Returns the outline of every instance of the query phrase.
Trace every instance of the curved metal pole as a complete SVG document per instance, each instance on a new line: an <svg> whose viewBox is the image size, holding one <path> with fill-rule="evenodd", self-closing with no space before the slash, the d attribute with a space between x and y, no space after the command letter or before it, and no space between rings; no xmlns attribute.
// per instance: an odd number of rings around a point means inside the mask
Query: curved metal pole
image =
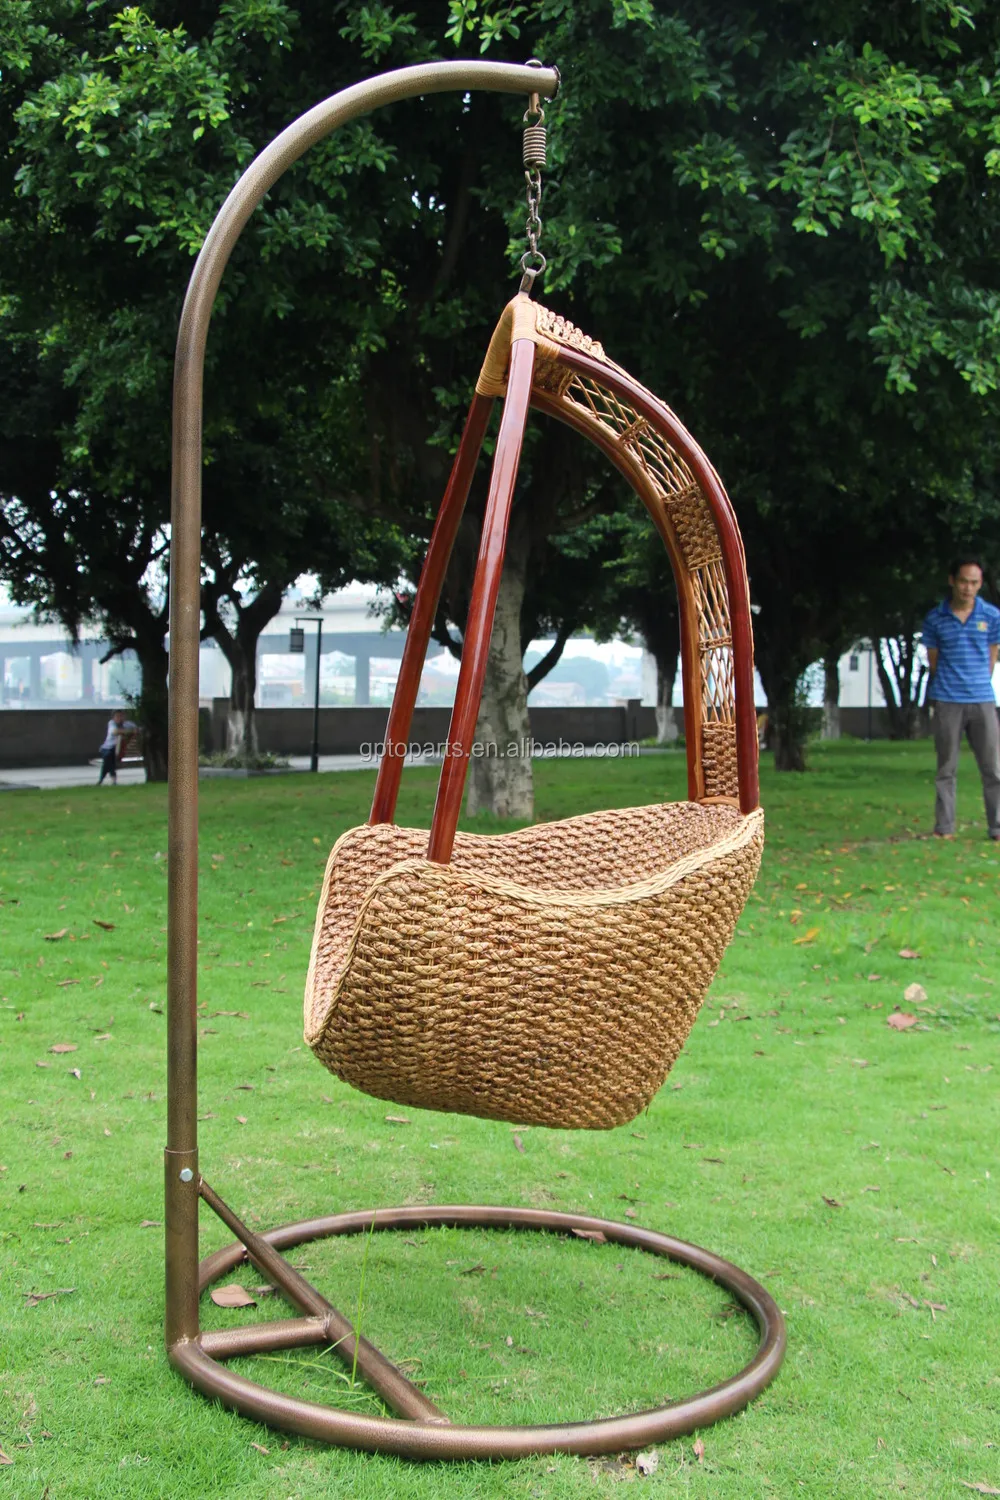
<svg viewBox="0 0 1000 1500"><path fill-rule="evenodd" d="M477 61L425 63L384 74L345 89L301 116L256 157L228 196L209 231L194 268L182 312L175 358L170 573L169 835L168 922L168 1122L165 1160L166 1204L167 1344L195 1338L198 1331L197 1250L198 1195L196 1061L198 680L200 628L202 417L204 356L210 317L223 272L244 224L269 189L306 150L341 125L383 105L430 93L479 90L551 97L559 86L555 69Z"/></svg>
<svg viewBox="0 0 1000 1500"><path fill-rule="evenodd" d="M261 1386L215 1363L219 1358L321 1342L316 1319L281 1320L203 1336L200 1342L172 1348L171 1361L197 1389L251 1418L328 1443L422 1459L508 1459L543 1453L597 1454L645 1447L703 1428L745 1407L773 1380L783 1360L786 1343L785 1320L770 1294L743 1270L706 1249L645 1228L548 1210L487 1206L434 1205L348 1212L271 1230L259 1237L278 1251L317 1239L369 1231L452 1226L599 1234L611 1243L660 1255L710 1278L728 1291L754 1318L760 1335L756 1352L739 1374L694 1395L623 1416L537 1425L491 1427L374 1417L291 1397ZM233 1269L244 1258L244 1246L239 1241L212 1254L201 1265L202 1288Z"/></svg>

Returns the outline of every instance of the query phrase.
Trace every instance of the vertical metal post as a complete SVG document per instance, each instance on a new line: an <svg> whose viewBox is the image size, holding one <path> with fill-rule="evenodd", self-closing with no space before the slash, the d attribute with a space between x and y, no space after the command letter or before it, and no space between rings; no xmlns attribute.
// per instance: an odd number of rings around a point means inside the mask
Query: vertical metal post
<svg viewBox="0 0 1000 1500"><path fill-rule="evenodd" d="M414 65L367 80L326 99L291 124L255 158L231 191L204 241L188 286L178 333L174 377L170 590L168 968L168 1046L166 1180L166 1338L175 1358L198 1334L197 1006L198 706L203 383L206 339L217 290L233 247L256 206L289 166L337 127L382 106L419 95L479 89L504 93L551 97L559 86L556 70L501 63L463 60Z"/></svg>
<svg viewBox="0 0 1000 1500"><path fill-rule="evenodd" d="M867 741L871 743L873 726L872 721L873 716L872 705L872 683L874 642L869 638L868 645L868 673L867 702Z"/></svg>
<svg viewBox="0 0 1000 1500"><path fill-rule="evenodd" d="M310 770L318 773L319 745L320 673L323 623L321 615L317 620L318 629L317 635L314 699L313 739Z"/></svg>

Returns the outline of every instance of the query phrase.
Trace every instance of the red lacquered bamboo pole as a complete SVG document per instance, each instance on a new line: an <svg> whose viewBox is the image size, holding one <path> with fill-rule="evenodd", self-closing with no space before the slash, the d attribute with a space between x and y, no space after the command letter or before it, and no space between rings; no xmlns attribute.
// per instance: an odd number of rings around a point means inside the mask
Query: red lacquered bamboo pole
<svg viewBox="0 0 1000 1500"><path fill-rule="evenodd" d="M418 586L385 735L385 747L382 755L369 820L370 824L390 823L393 819L422 671L447 569L493 406L493 398L477 394L473 398L431 538Z"/></svg>
<svg viewBox="0 0 1000 1500"><path fill-rule="evenodd" d="M464 638L462 662L432 822L427 858L447 864L452 852L485 677L490 642L506 546L509 518L529 409L535 353L534 343L528 338L513 341L507 392L495 453L472 594Z"/></svg>

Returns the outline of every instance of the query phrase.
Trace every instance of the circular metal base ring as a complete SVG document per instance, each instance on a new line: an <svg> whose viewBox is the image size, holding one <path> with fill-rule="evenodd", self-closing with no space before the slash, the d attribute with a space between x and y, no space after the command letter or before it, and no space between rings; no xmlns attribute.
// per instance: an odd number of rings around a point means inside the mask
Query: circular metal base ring
<svg viewBox="0 0 1000 1500"><path fill-rule="evenodd" d="M783 1315L767 1291L741 1269L710 1251L652 1230L586 1216L520 1208L451 1206L393 1208L344 1213L282 1226L261 1236L278 1250L341 1234L441 1226L540 1230L557 1233L600 1233L610 1243L641 1249L694 1269L724 1287L754 1318L761 1338L754 1357L737 1375L703 1392L659 1408L594 1421L532 1426L468 1426L364 1415L290 1397L238 1376L206 1354L197 1340L178 1342L168 1349L172 1364L199 1390L254 1420L331 1444L419 1459L454 1460L515 1458L560 1452L589 1456L640 1448L692 1432L746 1407L775 1377L784 1356L786 1339ZM200 1291L244 1261L245 1248L236 1241L202 1261L199 1270Z"/></svg>

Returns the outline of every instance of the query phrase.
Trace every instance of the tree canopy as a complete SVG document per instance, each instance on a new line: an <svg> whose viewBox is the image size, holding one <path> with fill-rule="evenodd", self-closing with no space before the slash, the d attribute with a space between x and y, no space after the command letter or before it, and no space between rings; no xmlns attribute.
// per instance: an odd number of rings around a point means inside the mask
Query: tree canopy
<svg viewBox="0 0 1000 1500"><path fill-rule="evenodd" d="M6 380L25 393L4 420L0 459L9 535L23 533L30 490L36 525L54 536L71 510L78 564L57 588L17 582L23 596L59 613L97 611L119 628L94 583L137 555L136 536L162 537L166 514L170 364L179 309L192 260L223 197L256 151L319 97L383 68L462 53L522 60L533 53L561 66L565 88L547 110L551 134L543 213L548 270L541 292L674 406L722 472L744 529L757 615L758 657L786 765L802 763L793 700L803 666L856 634L861 611L901 569L915 602L953 544L996 535L995 432L1000 375L1000 290L995 253L1000 165L1000 18L989 4L784 0L766 12L748 3L654 5L648 0L451 0L447 14L387 4L172 0L115 10L74 0L7 0L0 10L0 236L0 331ZM393 576L427 530L486 338L508 295L523 219L515 109L500 97L442 95L393 107L336 133L289 171L251 219L225 276L210 335L206 427L206 605L228 596L230 629L242 600L272 595L305 551L330 576ZM623 495L594 455L570 456L562 434L542 430L530 448L518 507L520 647L543 623L557 635L608 610L636 622L636 565L576 539L594 514L617 512ZM446 589L452 628L461 632L467 540ZM620 604L588 602L588 585L618 577ZM29 438L46 449L38 464L23 481ZM0 547L0 570L19 576Z"/></svg>

